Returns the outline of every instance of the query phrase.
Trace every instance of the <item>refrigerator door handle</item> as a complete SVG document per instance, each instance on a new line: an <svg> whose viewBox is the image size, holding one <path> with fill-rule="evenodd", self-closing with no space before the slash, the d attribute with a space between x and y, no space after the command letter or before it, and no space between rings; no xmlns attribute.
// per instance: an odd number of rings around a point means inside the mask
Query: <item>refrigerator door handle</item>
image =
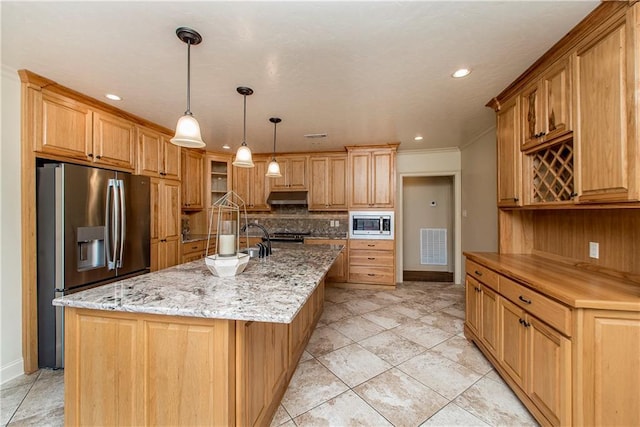
<svg viewBox="0 0 640 427"><path fill-rule="evenodd" d="M124 180L118 180L118 184L120 200L120 207L119 230L119 254L117 262L117 268L121 268L123 264L124 258L124 248L126 232L126 200L125 195Z"/></svg>
<svg viewBox="0 0 640 427"><path fill-rule="evenodd" d="M116 268L116 252L117 248L116 235L117 222L116 179L109 179L108 182L106 198L105 219L105 239L106 243L107 263L108 270L112 270Z"/></svg>

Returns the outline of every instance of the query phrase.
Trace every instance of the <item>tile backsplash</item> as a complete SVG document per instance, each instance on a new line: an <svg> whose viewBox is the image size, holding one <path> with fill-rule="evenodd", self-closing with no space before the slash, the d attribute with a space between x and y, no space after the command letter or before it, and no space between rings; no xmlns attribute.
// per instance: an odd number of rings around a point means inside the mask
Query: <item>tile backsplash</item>
<svg viewBox="0 0 640 427"><path fill-rule="evenodd" d="M284 205L272 206L272 211L268 213L247 213L248 222L257 222L265 227L271 232L309 232L313 236L342 237L346 237L348 230L348 212L309 212L306 206Z"/></svg>

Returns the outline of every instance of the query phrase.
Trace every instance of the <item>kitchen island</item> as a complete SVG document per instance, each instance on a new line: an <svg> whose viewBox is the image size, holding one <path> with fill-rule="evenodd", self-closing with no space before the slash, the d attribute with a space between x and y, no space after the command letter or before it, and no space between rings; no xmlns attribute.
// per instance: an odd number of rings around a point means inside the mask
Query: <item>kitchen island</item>
<svg viewBox="0 0 640 427"><path fill-rule="evenodd" d="M322 311L324 296L324 277L343 248L338 245L284 245L275 248L271 257L251 260L242 274L229 278L219 278L212 275L200 260L55 299L54 305L65 306L65 424L70 425L268 425L279 403L313 329Z"/></svg>

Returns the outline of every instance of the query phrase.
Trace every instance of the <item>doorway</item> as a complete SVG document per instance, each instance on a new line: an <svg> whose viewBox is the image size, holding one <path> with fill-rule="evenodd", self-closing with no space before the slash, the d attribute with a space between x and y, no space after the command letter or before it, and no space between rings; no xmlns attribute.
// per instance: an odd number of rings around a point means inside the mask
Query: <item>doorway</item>
<svg viewBox="0 0 640 427"><path fill-rule="evenodd" d="M454 282L454 274L456 267L455 244L456 240L455 201L455 195L454 176L402 176L402 281Z"/></svg>

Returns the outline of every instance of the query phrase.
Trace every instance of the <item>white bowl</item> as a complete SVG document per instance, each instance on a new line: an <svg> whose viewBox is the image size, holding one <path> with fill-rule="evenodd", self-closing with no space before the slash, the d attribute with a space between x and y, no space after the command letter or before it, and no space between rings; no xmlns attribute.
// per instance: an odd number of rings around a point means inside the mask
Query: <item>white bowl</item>
<svg viewBox="0 0 640 427"><path fill-rule="evenodd" d="M213 275L220 277L230 277L238 275L244 271L250 258L248 254L238 253L234 256L221 257L217 254L205 257L205 263Z"/></svg>

